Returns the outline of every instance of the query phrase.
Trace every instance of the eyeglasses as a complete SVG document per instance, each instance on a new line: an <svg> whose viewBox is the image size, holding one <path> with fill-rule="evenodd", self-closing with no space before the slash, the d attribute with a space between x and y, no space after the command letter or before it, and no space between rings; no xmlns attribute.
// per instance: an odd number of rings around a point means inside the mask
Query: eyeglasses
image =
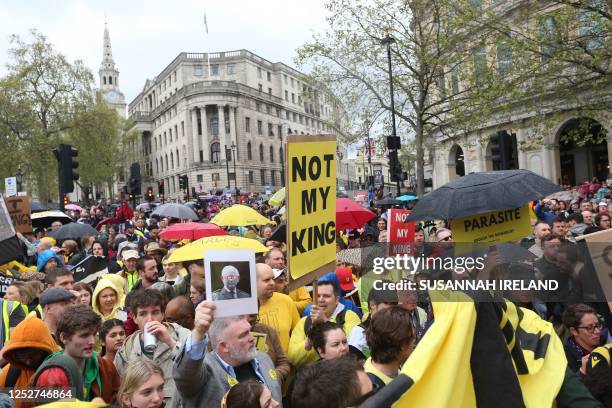
<svg viewBox="0 0 612 408"><path fill-rule="evenodd" d="M588 332L590 333L594 333L595 331L596 330L601 329L601 324L597 323L597 324L586 326L576 326L577 329L584 329Z"/></svg>
<svg viewBox="0 0 612 408"><path fill-rule="evenodd" d="M440 241L448 241L452 239L452 236L450 235L446 237L439 240Z"/></svg>

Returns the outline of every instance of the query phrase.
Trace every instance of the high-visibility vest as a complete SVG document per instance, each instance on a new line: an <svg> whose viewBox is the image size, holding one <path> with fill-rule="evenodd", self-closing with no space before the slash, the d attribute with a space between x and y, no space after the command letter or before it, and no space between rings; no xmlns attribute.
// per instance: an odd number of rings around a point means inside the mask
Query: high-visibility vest
<svg viewBox="0 0 612 408"><path fill-rule="evenodd" d="M126 271L125 273L127 281L127 292L131 291L134 285L138 280L139 279L139 275L137 271L133 272L135 273L130 273Z"/></svg>
<svg viewBox="0 0 612 408"><path fill-rule="evenodd" d="M20 306L23 308L23 306L20 302L14 301L8 301L2 299L0 302L2 302L2 326L3 332L0 341L2 346L7 343L10 339L10 317L16 308Z"/></svg>
<svg viewBox="0 0 612 408"><path fill-rule="evenodd" d="M41 319L42 321L43 317L43 310L41 306L39 305L38 305L34 308L33 308L31 312L33 316L35 316ZM30 314L29 307L23 304L21 305L27 316L28 315Z"/></svg>

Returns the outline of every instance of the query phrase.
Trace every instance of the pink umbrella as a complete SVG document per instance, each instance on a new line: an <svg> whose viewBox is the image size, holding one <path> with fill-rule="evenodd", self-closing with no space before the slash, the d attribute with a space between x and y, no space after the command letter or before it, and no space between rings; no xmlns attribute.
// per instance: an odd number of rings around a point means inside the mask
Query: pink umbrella
<svg viewBox="0 0 612 408"><path fill-rule="evenodd" d="M190 222L186 223L180 223L174 224L160 232L160 237L169 240L179 240L184 239L195 240L206 237L228 235L226 231L216 225L208 223L203 223Z"/></svg>
<svg viewBox="0 0 612 408"><path fill-rule="evenodd" d="M338 198L336 204L336 229L338 230L362 228L369 221L376 217L376 214L357 203L347 198Z"/></svg>
<svg viewBox="0 0 612 408"><path fill-rule="evenodd" d="M64 206L66 210L83 212L84 210L83 208L76 204L71 203Z"/></svg>

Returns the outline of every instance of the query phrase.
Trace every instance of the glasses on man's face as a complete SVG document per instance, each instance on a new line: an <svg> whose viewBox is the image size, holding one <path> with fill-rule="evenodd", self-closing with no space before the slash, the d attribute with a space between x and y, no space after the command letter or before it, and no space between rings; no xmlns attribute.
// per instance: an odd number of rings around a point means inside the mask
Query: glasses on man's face
<svg viewBox="0 0 612 408"><path fill-rule="evenodd" d="M601 330L601 324L597 323L598 324L595 324L587 326L576 326L577 329L583 329L587 331L589 333L593 333L597 330Z"/></svg>
<svg viewBox="0 0 612 408"><path fill-rule="evenodd" d="M441 238L440 241L444 241L444 242L448 241L452 239L452 236L450 235L444 238Z"/></svg>

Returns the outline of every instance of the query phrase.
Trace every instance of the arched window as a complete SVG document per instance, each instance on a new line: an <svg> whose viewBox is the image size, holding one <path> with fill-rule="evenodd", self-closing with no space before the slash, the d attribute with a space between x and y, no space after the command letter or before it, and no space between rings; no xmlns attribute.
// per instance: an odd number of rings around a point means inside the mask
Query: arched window
<svg viewBox="0 0 612 408"><path fill-rule="evenodd" d="M220 151L221 153L220 147L220 143L216 142L211 144L211 161L214 163L218 163L220 160Z"/></svg>
<svg viewBox="0 0 612 408"><path fill-rule="evenodd" d="M112 85L112 78L110 75L108 79L110 85Z"/></svg>
<svg viewBox="0 0 612 408"><path fill-rule="evenodd" d="M174 156L173 152L171 152L170 157L171 161L171 165L170 168L173 169L174 169Z"/></svg>
<svg viewBox="0 0 612 408"><path fill-rule="evenodd" d="M274 150L273 146L270 146L269 150L270 158L270 162L273 163L274 163Z"/></svg>
<svg viewBox="0 0 612 408"><path fill-rule="evenodd" d="M250 140L247 144L247 157L249 161L252 160L252 146Z"/></svg>
<svg viewBox="0 0 612 408"><path fill-rule="evenodd" d="M177 168L180 168L180 166L179 151L177 147L176 152L176 162Z"/></svg>
<svg viewBox="0 0 612 408"><path fill-rule="evenodd" d="M155 160L156 166L156 173L157 175L160 171L159 166L159 162L157 158L156 157L156 162Z"/></svg>
<svg viewBox="0 0 612 408"><path fill-rule="evenodd" d="M169 169L168 163L169 164L168 160L168 156L166 153L165 158L165 168L167 172Z"/></svg>
<svg viewBox="0 0 612 408"><path fill-rule="evenodd" d="M103 76L103 84L106 85L107 81L106 82L106 78L107 77Z"/></svg>
<svg viewBox="0 0 612 408"><path fill-rule="evenodd" d="M284 159L284 154L282 146L279 149L279 159L281 162L282 163Z"/></svg>
<svg viewBox="0 0 612 408"><path fill-rule="evenodd" d="M260 144L259 149L259 154L260 160L263 164L264 160L264 149L262 144Z"/></svg>

